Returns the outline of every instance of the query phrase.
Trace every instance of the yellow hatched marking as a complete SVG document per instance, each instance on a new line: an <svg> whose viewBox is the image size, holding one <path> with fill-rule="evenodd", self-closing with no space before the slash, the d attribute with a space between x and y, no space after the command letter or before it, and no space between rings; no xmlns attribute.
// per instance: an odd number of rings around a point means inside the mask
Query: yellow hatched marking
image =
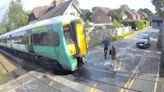
<svg viewBox="0 0 164 92"><path fill-rule="evenodd" d="M96 89L97 84L93 84L95 85L91 88L89 92L98 92L98 89Z"/></svg>

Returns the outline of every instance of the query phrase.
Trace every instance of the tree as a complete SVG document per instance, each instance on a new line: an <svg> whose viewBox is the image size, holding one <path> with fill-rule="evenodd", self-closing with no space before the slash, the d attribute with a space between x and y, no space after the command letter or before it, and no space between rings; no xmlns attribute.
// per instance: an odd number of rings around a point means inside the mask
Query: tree
<svg viewBox="0 0 164 92"><path fill-rule="evenodd" d="M149 19L151 19L153 15L154 15L152 11L146 8L144 9L138 9L144 12L148 15Z"/></svg>
<svg viewBox="0 0 164 92"><path fill-rule="evenodd" d="M9 8L2 21L3 22L3 26L5 26L6 30L6 31L10 31L14 29L18 28L27 24L28 20L28 16L26 12L24 11L22 6L19 2L11 1L9 7Z"/></svg>
<svg viewBox="0 0 164 92"><path fill-rule="evenodd" d="M117 9L116 9L109 11L109 14L112 18L112 20L117 20L119 22L123 21L122 20L122 12L123 12L121 8Z"/></svg>
<svg viewBox="0 0 164 92"><path fill-rule="evenodd" d="M85 22L86 20L90 20L90 17L92 13L91 12L89 9L82 9L83 14Z"/></svg>
<svg viewBox="0 0 164 92"><path fill-rule="evenodd" d="M157 12L160 16L164 16L164 0L152 0L153 5L156 7Z"/></svg>

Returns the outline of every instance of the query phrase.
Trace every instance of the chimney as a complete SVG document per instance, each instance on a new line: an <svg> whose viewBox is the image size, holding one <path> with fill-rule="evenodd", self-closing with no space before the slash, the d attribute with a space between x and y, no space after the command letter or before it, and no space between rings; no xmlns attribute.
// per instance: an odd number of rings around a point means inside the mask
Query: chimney
<svg viewBox="0 0 164 92"><path fill-rule="evenodd" d="M57 7L57 6L63 2L63 0L54 0L53 2L53 6Z"/></svg>

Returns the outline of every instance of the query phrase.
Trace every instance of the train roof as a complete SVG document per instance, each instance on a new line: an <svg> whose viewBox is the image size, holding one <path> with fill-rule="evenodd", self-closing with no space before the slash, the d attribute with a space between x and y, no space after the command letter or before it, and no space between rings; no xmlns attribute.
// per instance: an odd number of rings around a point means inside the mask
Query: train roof
<svg viewBox="0 0 164 92"><path fill-rule="evenodd" d="M27 25L23 27L21 27L12 31L8 32L4 34L0 35L0 39L1 37L5 37L11 34L19 32L30 29L36 27L47 25L53 24L53 23L58 21L65 22L69 22L74 19L80 19L80 18L72 16L68 16L70 15L66 16L60 16L49 19L44 20L34 23Z"/></svg>

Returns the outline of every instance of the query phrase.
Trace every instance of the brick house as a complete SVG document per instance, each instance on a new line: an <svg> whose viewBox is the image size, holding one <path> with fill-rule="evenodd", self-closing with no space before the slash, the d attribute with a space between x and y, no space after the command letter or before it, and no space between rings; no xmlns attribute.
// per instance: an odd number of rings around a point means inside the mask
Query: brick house
<svg viewBox="0 0 164 92"><path fill-rule="evenodd" d="M142 10L138 10L137 13L140 14L141 18L141 19L145 20L148 19L148 15L143 11Z"/></svg>
<svg viewBox="0 0 164 92"><path fill-rule="evenodd" d="M140 20L141 18L141 17L135 10L131 10L131 12L135 15L136 19L136 20Z"/></svg>
<svg viewBox="0 0 164 92"><path fill-rule="evenodd" d="M110 14L108 14L110 10L109 8L101 7L94 7L92 10L93 13L92 14L90 17L91 21L92 22L97 24L102 23L111 23L112 18L110 18L112 17L108 15Z"/></svg>
<svg viewBox="0 0 164 92"><path fill-rule="evenodd" d="M137 19L135 14L130 10L126 10L125 9L124 14L127 15L127 19L130 20L136 20Z"/></svg>
<svg viewBox="0 0 164 92"><path fill-rule="evenodd" d="M44 12L45 9L47 9L47 6L37 6L39 7L35 7L29 15L29 19L28 20L29 22L34 20L38 19L40 15Z"/></svg>

